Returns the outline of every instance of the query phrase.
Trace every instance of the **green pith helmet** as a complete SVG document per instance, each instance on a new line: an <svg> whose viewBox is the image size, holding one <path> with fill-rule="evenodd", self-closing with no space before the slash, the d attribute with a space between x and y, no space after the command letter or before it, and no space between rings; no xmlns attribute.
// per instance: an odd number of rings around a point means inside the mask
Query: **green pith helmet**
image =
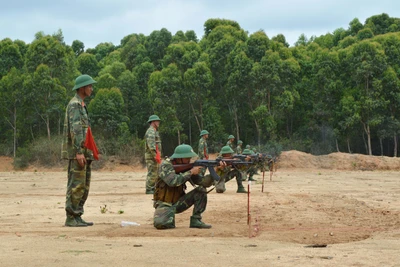
<svg viewBox="0 0 400 267"><path fill-rule="evenodd" d="M236 138L232 135L229 135L228 138L229 139L233 139Z"/></svg>
<svg viewBox="0 0 400 267"><path fill-rule="evenodd" d="M181 158L188 158L197 157L198 155L194 152L192 147L189 145L183 144L176 147L174 153L170 158L172 159Z"/></svg>
<svg viewBox="0 0 400 267"><path fill-rule="evenodd" d="M202 136L210 133L206 130L202 130L200 134L200 136Z"/></svg>
<svg viewBox="0 0 400 267"><path fill-rule="evenodd" d="M149 123L153 121L161 121L161 119L156 115L151 115L148 120L147 122Z"/></svg>
<svg viewBox="0 0 400 267"><path fill-rule="evenodd" d="M251 149L250 145L246 145L246 149Z"/></svg>
<svg viewBox="0 0 400 267"><path fill-rule="evenodd" d="M234 152L231 148L230 146L224 146L223 148L222 146L220 153L221 155L226 154L233 154Z"/></svg>
<svg viewBox="0 0 400 267"><path fill-rule="evenodd" d="M244 155L249 155L253 154L251 150L249 149L244 149L242 153Z"/></svg>
<svg viewBox="0 0 400 267"><path fill-rule="evenodd" d="M85 86L96 83L96 81L92 79L92 77L86 74L85 74L76 78L75 83L75 85L72 90L73 91Z"/></svg>
<svg viewBox="0 0 400 267"><path fill-rule="evenodd" d="M240 140L238 140L238 145L240 145L244 143Z"/></svg>

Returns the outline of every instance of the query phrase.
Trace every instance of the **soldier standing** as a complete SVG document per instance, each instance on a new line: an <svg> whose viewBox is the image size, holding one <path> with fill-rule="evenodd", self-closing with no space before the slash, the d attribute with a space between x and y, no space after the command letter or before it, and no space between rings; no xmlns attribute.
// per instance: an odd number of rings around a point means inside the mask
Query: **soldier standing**
<svg viewBox="0 0 400 267"><path fill-rule="evenodd" d="M158 229L166 229L175 228L175 214L183 212L193 205L194 207L192 215L190 218L190 228L201 228L206 229L212 226L201 221L202 215L206 208L207 202L207 190L204 188L212 185L213 180L209 178L207 182L200 182L204 185L197 187L188 193L185 193L186 183L188 181L203 179L203 177L197 177L202 174L201 167L194 167L187 172L176 173L173 164L186 164L190 163L191 158L197 156L190 145L183 144L176 147L173 155L169 158L163 160L160 168L160 172L155 184L154 203L155 210L154 217L154 227Z"/></svg>
<svg viewBox="0 0 400 267"><path fill-rule="evenodd" d="M146 139L145 148L145 158L147 170L146 187L145 194L154 194L154 188L156 177L157 179L159 165L161 162L161 152L162 148L160 136L158 130L161 119L156 115L151 115L148 120L149 127L145 134L145 141Z"/></svg>
<svg viewBox="0 0 400 267"><path fill-rule="evenodd" d="M209 159L208 148L207 143L207 139L209 135L209 132L206 130L202 130L200 134L200 138L201 137L199 141L198 152L199 159Z"/></svg>
<svg viewBox="0 0 400 267"><path fill-rule="evenodd" d="M236 149L236 154L242 154L242 145L244 143L240 140L239 139L237 145L238 143L238 145Z"/></svg>
<svg viewBox="0 0 400 267"><path fill-rule="evenodd" d="M91 164L94 158L93 152L85 147L86 135L92 133L88 131L90 124L87 110L84 99L92 94L93 90L92 84L97 83L88 75L81 75L75 79L75 85L72 90L76 90L76 94L69 102L66 109L64 124L64 138L62 144L62 159L69 159L68 168L68 179L65 204L66 216L65 226L76 227L92 226L94 222L86 222L81 217L84 212L84 205L88 197L90 187L91 175Z"/></svg>
<svg viewBox="0 0 400 267"><path fill-rule="evenodd" d="M234 150L234 141L235 137L233 135L229 135L228 138L228 140L226 144L228 146L233 150Z"/></svg>

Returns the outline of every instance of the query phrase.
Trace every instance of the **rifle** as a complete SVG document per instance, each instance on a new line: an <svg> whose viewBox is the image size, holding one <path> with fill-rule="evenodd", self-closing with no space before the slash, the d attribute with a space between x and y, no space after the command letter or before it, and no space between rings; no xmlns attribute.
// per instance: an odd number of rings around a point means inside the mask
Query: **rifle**
<svg viewBox="0 0 400 267"><path fill-rule="evenodd" d="M219 166L221 161L225 162L227 166L231 166L235 168L235 169L240 166L244 165L253 164L249 162L242 161L239 159L228 159L218 158L215 160L197 160L192 163L183 164L179 164L173 165L175 172L175 173L179 173L188 171L194 167L197 166L203 167L208 169L211 175L215 181L219 181L220 179L219 175L216 172L214 168L215 167Z"/></svg>
<svg viewBox="0 0 400 267"><path fill-rule="evenodd" d="M215 181L219 181L220 179L219 175L216 173L214 167L219 166L219 164L220 160L216 159L218 160L197 160L192 163L183 164L179 164L173 165L176 174L177 173L178 174L179 173L188 171L194 167L197 166L203 167L208 169L211 175Z"/></svg>

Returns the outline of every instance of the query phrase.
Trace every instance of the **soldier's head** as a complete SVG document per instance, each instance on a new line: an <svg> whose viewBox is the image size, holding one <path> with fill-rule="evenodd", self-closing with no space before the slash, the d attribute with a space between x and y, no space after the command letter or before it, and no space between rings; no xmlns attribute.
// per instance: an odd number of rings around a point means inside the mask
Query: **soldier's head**
<svg viewBox="0 0 400 267"><path fill-rule="evenodd" d="M235 137L233 135L229 135L228 137L228 141L229 139L232 143L234 141Z"/></svg>
<svg viewBox="0 0 400 267"><path fill-rule="evenodd" d="M246 149L251 149L250 145L246 145Z"/></svg>
<svg viewBox="0 0 400 267"><path fill-rule="evenodd" d="M246 148L246 149L243 150L242 154L245 155L249 155L253 154L251 150Z"/></svg>
<svg viewBox="0 0 400 267"><path fill-rule="evenodd" d="M231 148L230 146L226 146L222 147L220 152L219 154L224 158L230 158L232 157L234 152Z"/></svg>
<svg viewBox="0 0 400 267"><path fill-rule="evenodd" d="M151 125L152 125L156 128L158 128L161 120L157 115L151 115L148 120L147 122Z"/></svg>
<svg viewBox="0 0 400 267"><path fill-rule="evenodd" d="M92 79L92 77L86 74L85 74L78 76L75 81L75 85L72 90L76 90L77 94L82 98L84 99L86 97L91 95L93 91L93 84L97 82L96 81Z"/></svg>
<svg viewBox="0 0 400 267"><path fill-rule="evenodd" d="M198 155L194 152L192 147L191 146L186 144L182 144L182 145L177 146L174 151L174 154L169 158L174 162L180 164L184 164L189 163L192 157L197 157Z"/></svg>
<svg viewBox="0 0 400 267"><path fill-rule="evenodd" d="M240 140L238 140L238 145L241 146L242 146L243 142Z"/></svg>
<svg viewBox="0 0 400 267"><path fill-rule="evenodd" d="M209 135L209 132L206 130L202 130L200 134L200 137L204 137L203 138L207 139Z"/></svg>

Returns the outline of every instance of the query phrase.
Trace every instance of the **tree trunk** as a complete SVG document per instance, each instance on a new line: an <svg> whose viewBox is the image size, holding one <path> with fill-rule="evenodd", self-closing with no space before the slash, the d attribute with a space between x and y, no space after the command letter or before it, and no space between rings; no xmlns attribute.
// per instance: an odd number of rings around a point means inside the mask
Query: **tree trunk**
<svg viewBox="0 0 400 267"><path fill-rule="evenodd" d="M352 151L351 153L350 140L348 136L347 139L347 143L348 153L350 153L351 155Z"/></svg>
<svg viewBox="0 0 400 267"><path fill-rule="evenodd" d="M335 140L337 152L340 152L338 144L338 141L336 137Z"/></svg>
<svg viewBox="0 0 400 267"><path fill-rule="evenodd" d="M257 133L258 147L260 147L260 140L261 134L261 130L258 124L257 120L254 120L255 125Z"/></svg>
<svg viewBox="0 0 400 267"><path fill-rule="evenodd" d="M48 137L49 141L51 139L50 128L49 116L47 114L46 116L46 125Z"/></svg>
<svg viewBox="0 0 400 267"><path fill-rule="evenodd" d="M239 125L237 113L236 107L234 110L234 119L236 131L236 137L238 141L240 138L239 129Z"/></svg>
<svg viewBox="0 0 400 267"><path fill-rule="evenodd" d="M381 156L383 156L383 145L382 138L379 138L381 151Z"/></svg>
<svg viewBox="0 0 400 267"><path fill-rule="evenodd" d="M13 124L14 124L13 129L14 136L13 137L13 156L15 159L16 155L16 150L17 134L17 129L16 122L17 118L16 111L16 107L14 104L14 117L13 115L14 119Z"/></svg>
<svg viewBox="0 0 400 267"><path fill-rule="evenodd" d="M396 134L394 134L394 157L397 157L397 151L398 143L398 139Z"/></svg>

